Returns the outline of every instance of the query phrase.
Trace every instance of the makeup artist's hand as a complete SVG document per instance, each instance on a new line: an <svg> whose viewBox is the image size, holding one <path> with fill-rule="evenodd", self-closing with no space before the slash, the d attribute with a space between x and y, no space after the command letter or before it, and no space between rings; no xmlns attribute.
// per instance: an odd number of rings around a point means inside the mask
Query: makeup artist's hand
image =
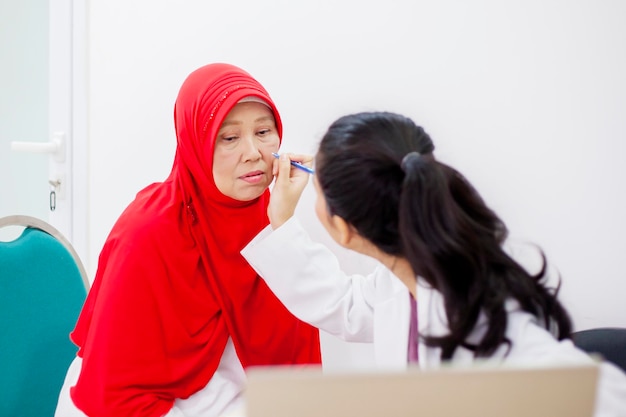
<svg viewBox="0 0 626 417"><path fill-rule="evenodd" d="M303 191L309 180L310 174L300 169L293 167L290 162L293 161L299 162L306 166L312 166L313 157L308 155L285 154L281 154L279 159L274 161L273 169L273 173L276 177L275 183L271 193L271 197L268 209L268 215L272 228L276 229L293 216L295 209Z"/></svg>

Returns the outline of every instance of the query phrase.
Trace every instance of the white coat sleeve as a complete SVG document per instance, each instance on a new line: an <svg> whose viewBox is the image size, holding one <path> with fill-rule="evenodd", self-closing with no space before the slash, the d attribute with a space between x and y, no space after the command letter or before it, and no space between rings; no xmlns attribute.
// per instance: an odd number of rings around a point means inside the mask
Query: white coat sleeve
<svg viewBox="0 0 626 417"><path fill-rule="evenodd" d="M349 276L342 271L336 257L326 246L312 241L297 219L293 217L276 230L272 230L269 225L246 246L241 253L293 315L306 322L346 341L357 342L373 342L373 307L375 300L375 273L367 276L355 275Z"/></svg>

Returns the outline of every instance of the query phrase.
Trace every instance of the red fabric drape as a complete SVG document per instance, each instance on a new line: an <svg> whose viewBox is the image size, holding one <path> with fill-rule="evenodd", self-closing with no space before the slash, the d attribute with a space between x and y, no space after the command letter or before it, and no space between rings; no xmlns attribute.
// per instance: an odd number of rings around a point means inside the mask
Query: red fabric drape
<svg viewBox="0 0 626 417"><path fill-rule="evenodd" d="M245 71L228 64L210 64L191 73L181 87L174 110L177 144L175 160L169 178L142 190L119 218L108 237L100 256L97 274L71 338L78 346L83 365L78 382L71 392L74 403L89 416L160 416L168 412L175 398L186 398L205 386L215 372L229 335L244 367L271 364L320 364L319 332L291 315L241 256L240 251L268 222L266 210L269 199L269 191L253 201L243 202L226 197L217 190L212 175L213 146L220 125L231 108L243 97L254 96L263 99L272 108L279 134L282 138L282 126L279 114L265 89Z"/></svg>

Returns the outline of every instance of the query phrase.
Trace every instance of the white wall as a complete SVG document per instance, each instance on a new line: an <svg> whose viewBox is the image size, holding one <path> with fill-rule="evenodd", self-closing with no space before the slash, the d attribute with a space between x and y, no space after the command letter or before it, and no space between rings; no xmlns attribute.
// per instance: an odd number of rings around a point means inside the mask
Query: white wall
<svg viewBox="0 0 626 417"><path fill-rule="evenodd" d="M311 153L328 124L342 114L366 110L386 110L404 113L426 128L434 140L439 158L461 169L507 223L513 236L538 242L564 275L563 296L579 329L596 326L626 326L626 275L621 261L626 254L626 186L626 2L619 0L474 0L393 0L239 1L91 0L89 7L89 177L90 243L88 267L94 274L98 252L113 222L138 190L149 183L162 180L169 172L174 154L173 105L180 84L191 70L210 62L225 61L244 67L265 85L281 110L285 126L284 149ZM312 234L337 249L347 270L362 273L371 263L334 246L313 215L313 187L307 190L298 211ZM337 365L352 361L345 346L330 340Z"/></svg>

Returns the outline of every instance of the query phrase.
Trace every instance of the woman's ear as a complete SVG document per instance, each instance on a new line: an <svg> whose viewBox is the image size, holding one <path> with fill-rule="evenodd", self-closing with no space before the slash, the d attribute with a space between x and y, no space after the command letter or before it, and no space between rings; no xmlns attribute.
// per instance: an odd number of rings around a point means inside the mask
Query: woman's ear
<svg viewBox="0 0 626 417"><path fill-rule="evenodd" d="M378 256L381 252L377 247L359 233L356 228L337 215L333 215L330 219L332 230L332 236L335 241L343 247L368 256L381 260L382 259Z"/></svg>
<svg viewBox="0 0 626 417"><path fill-rule="evenodd" d="M355 236L358 236L358 234L354 227L348 223L341 217L337 215L332 215L331 222L337 233L337 241L342 247L350 248L353 240Z"/></svg>

